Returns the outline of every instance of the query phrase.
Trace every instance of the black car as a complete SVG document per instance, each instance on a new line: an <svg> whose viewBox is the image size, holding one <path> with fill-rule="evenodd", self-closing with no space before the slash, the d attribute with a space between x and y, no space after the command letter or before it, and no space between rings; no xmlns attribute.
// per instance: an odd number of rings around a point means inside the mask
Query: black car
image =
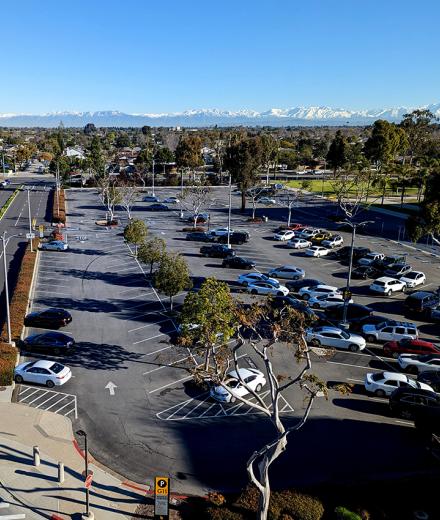
<svg viewBox="0 0 440 520"><path fill-rule="evenodd" d="M313 287L319 285L326 285L325 282L316 279L302 278L304 279L297 280L293 280L287 281L284 285L292 292L298 292L301 288L306 287Z"/></svg>
<svg viewBox="0 0 440 520"><path fill-rule="evenodd" d="M224 259L222 263L222 266L227 268L231 268L250 269L255 267L255 262L249 259L242 257L235 256L233 257L229 257Z"/></svg>
<svg viewBox="0 0 440 520"><path fill-rule="evenodd" d="M206 232L200 231L193 231L195 232L190 232L186 234L186 240L191 241L212 242L216 239L213 236Z"/></svg>
<svg viewBox="0 0 440 520"><path fill-rule="evenodd" d="M432 387L435 391L435 392L440 393L440 369L438 370L434 370L424 371L419 374L417 378L419 382L427 384Z"/></svg>
<svg viewBox="0 0 440 520"><path fill-rule="evenodd" d="M337 250L332 253L332 256L340 260L349 260L350 254L351 246L345 246ZM371 252L370 248L360 247L353 247L353 262Z"/></svg>
<svg viewBox="0 0 440 520"><path fill-rule="evenodd" d="M374 279L378 278L381 274L381 271L370 265L368 266L359 266L352 270L352 277L356 279L365 279L369 278Z"/></svg>
<svg viewBox="0 0 440 520"><path fill-rule="evenodd" d="M213 245L202 246L200 249L200 253L205 257L224 258L231 257L236 255L236 251L222 244L211 244Z"/></svg>
<svg viewBox="0 0 440 520"><path fill-rule="evenodd" d="M365 319L370 317L374 310L366 306L354 303L349 303L347 306L347 320L351 322L352 321L357 321ZM326 316L330 319L341 321L343 318L344 308L344 304L332 306L324 309Z"/></svg>
<svg viewBox="0 0 440 520"><path fill-rule="evenodd" d="M416 291L407 296L404 302L405 315L410 316L417 315L422 316L426 316L430 317L433 310L438 306L439 302L439 296L435 292L429 291Z"/></svg>
<svg viewBox="0 0 440 520"><path fill-rule="evenodd" d="M147 211L167 211L170 209L167 205L160 203L154 203L156 204L152 204L144 208Z"/></svg>
<svg viewBox="0 0 440 520"><path fill-rule="evenodd" d="M37 327L44 328L49 328L51 329L63 327L72 321L72 317L70 313L64 309L50 308L43 311L29 313L25 318L24 321L25 326Z"/></svg>
<svg viewBox="0 0 440 520"><path fill-rule="evenodd" d="M391 267L387 267L384 272L384 275L387 276L394 278L399 278L410 272L411 272L412 268L410 265L406 264L399 264L395 263Z"/></svg>
<svg viewBox="0 0 440 520"><path fill-rule="evenodd" d="M350 323L350 331L357 332L362 332L362 327L365 325L377 325L385 322L389 325L393 325L397 322L384 316L376 315L370 315Z"/></svg>
<svg viewBox="0 0 440 520"><path fill-rule="evenodd" d="M272 307L276 309L280 309L286 306L289 306L298 311L301 312L311 319L316 319L317 317L316 313L302 301L294 297L287 295L289 296L276 296L271 299L271 303Z"/></svg>
<svg viewBox="0 0 440 520"><path fill-rule="evenodd" d="M75 340L71 336L58 332L48 332L40 334L36 334L26 337L21 343L21 348L27 351L45 351L56 355L61 353L71 351L75 344Z"/></svg>
<svg viewBox="0 0 440 520"><path fill-rule="evenodd" d="M229 243L232 244L236 245L240 245L249 241L250 236L248 232L244 231L235 231L229 234ZM217 241L224 244L228 242L228 239L227 235L228 234L217 237Z"/></svg>
<svg viewBox="0 0 440 520"><path fill-rule="evenodd" d="M424 413L425 409L435 408L440 411L440 396L435 393L428 390L406 387L397 388L390 396L389 401L389 407L392 414L395 415L406 418L414 418L423 409L422 413Z"/></svg>

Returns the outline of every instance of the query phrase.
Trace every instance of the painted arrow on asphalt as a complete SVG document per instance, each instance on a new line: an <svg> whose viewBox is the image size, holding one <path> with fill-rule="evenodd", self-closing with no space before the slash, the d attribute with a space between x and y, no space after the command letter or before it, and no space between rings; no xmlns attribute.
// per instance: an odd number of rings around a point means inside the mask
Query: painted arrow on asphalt
<svg viewBox="0 0 440 520"><path fill-rule="evenodd" d="M117 388L117 385L110 381L105 387L107 389L109 389L109 394L111 395L115 395L115 388Z"/></svg>

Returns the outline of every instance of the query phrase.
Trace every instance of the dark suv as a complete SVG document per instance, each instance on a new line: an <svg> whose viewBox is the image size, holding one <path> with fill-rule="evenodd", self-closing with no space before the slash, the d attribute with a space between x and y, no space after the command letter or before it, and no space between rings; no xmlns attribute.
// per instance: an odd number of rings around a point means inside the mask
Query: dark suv
<svg viewBox="0 0 440 520"><path fill-rule="evenodd" d="M227 245L221 244L215 244L211 245L207 245L200 248L200 253L205 257L224 258L237 255L236 254L235 250L227 247Z"/></svg>
<svg viewBox="0 0 440 520"><path fill-rule="evenodd" d="M389 399L389 407L392 414L407 418L413 418L422 409L436 408L440 412L440 396L435 393L428 390L406 387L400 387L392 393Z"/></svg>
<svg viewBox="0 0 440 520"><path fill-rule="evenodd" d="M193 231L186 234L186 240L192 241L213 242L216 238L206 232L200 231Z"/></svg>
<svg viewBox="0 0 440 520"><path fill-rule="evenodd" d="M439 302L439 297L436 293L428 291L416 291L405 298L404 304L405 315L425 315L430 316L431 310L438 306Z"/></svg>
<svg viewBox="0 0 440 520"><path fill-rule="evenodd" d="M66 325L72 321L72 317L69 312L63 309L51 308L45 310L37 312L33 312L29 314L25 317L24 322L25 326L37 327L44 328L54 329L62 327Z"/></svg>
<svg viewBox="0 0 440 520"><path fill-rule="evenodd" d="M235 231L229 234L229 243L231 244L235 244L240 245L244 243L249 241L250 236L248 232L244 231ZM228 239L227 234L217 237L217 241L224 244L228 242Z"/></svg>

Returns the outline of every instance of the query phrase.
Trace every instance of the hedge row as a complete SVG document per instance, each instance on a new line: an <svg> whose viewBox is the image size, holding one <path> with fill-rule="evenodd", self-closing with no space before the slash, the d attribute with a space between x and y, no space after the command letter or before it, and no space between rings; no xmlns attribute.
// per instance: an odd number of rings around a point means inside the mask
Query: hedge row
<svg viewBox="0 0 440 520"><path fill-rule="evenodd" d="M13 373L16 361L17 355L17 349L9 344L0 342L0 386L11 385L13 378Z"/></svg>
<svg viewBox="0 0 440 520"><path fill-rule="evenodd" d="M52 212L52 223L60 223L65 224L66 222L65 197L64 189L60 189L59 194L59 213L58 210L58 206L56 188L53 192L53 196L52 203L53 201Z"/></svg>
<svg viewBox="0 0 440 520"><path fill-rule="evenodd" d="M0 219L3 217L9 207L12 203L18 193L19 193L20 189L21 188L17 188L13 193L6 201L4 205L0 209Z"/></svg>

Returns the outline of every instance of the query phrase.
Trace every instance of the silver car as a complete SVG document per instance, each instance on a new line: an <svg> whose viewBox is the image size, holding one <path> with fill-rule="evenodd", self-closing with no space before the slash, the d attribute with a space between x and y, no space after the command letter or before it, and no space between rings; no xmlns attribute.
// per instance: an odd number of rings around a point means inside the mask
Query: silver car
<svg viewBox="0 0 440 520"><path fill-rule="evenodd" d="M65 242L57 240L45 243L41 243L39 247L41 250L56 251L64 251L68 249L68 244Z"/></svg>

